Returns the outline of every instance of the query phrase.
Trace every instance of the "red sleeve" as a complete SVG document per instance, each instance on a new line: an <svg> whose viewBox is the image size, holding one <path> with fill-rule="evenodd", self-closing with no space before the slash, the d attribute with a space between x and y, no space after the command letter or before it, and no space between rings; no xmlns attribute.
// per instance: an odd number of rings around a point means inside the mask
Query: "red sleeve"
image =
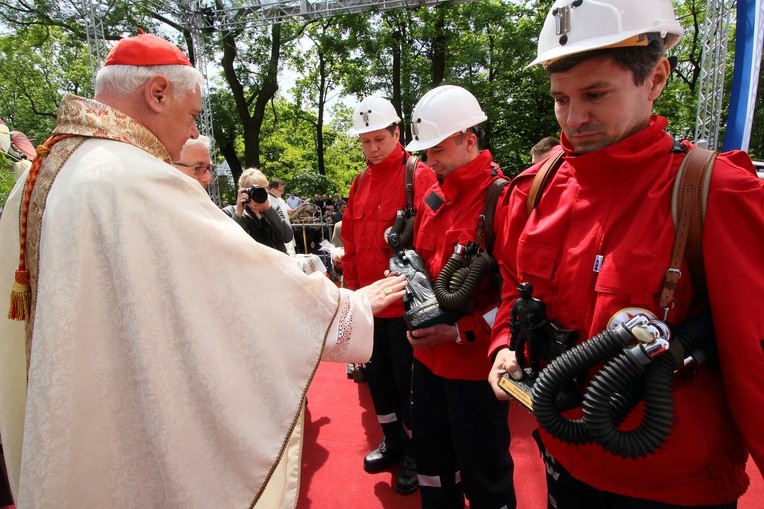
<svg viewBox="0 0 764 509"><path fill-rule="evenodd" d="M343 220L343 225L341 231L341 237L344 248L344 254L342 258L343 275L343 279L345 287L352 290L356 290L360 287L356 267L355 225L353 220L355 196L359 182L360 177L363 173L356 176L356 177L351 185L345 211L343 216L351 220Z"/></svg>
<svg viewBox="0 0 764 509"><path fill-rule="evenodd" d="M764 248L764 182L756 177L747 155L737 152L718 156L712 177L703 231L703 258L717 341L723 382L733 416L749 451L760 471L764 472L764 359L764 315L760 309L764 299L764 271L762 267Z"/></svg>
<svg viewBox="0 0 764 509"><path fill-rule="evenodd" d="M415 172L414 185L414 209L418 210L423 205L423 201L429 192L429 190L433 185L437 184L437 179L434 171L421 161L419 161Z"/></svg>

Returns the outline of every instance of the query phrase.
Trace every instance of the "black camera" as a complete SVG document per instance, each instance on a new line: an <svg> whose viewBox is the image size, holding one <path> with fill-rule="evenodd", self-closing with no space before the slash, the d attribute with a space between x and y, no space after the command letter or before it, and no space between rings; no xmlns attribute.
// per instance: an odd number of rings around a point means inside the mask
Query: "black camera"
<svg viewBox="0 0 764 509"><path fill-rule="evenodd" d="M248 195L249 199L259 204L265 203L268 199L268 194L266 189L255 184L244 191Z"/></svg>

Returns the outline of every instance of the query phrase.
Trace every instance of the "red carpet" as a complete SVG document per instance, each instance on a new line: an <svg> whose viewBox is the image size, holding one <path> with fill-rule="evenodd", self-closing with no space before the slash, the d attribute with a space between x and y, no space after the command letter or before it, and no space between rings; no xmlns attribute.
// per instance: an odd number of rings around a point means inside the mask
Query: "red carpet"
<svg viewBox="0 0 764 509"><path fill-rule="evenodd" d="M419 492L405 497L397 494L391 484L395 471L367 474L362 469L363 456L379 444L381 436L372 407L367 384L357 384L346 378L344 364L321 363L309 392L305 423L305 442L302 461L303 469L298 509L414 509L420 507ZM518 405L512 405L510 411L510 425L512 432L511 450L515 463L515 484L518 500L518 509L545 509L544 469L535 444L529 436L535 422L530 414ZM749 491L740 499L738 509L764 509L764 481L753 463L749 462L748 471L752 481Z"/></svg>
<svg viewBox="0 0 764 509"><path fill-rule="evenodd" d="M302 461L303 471L298 509L332 509L336 508L357 509L412 509L420 507L419 493L403 497L397 494L391 484L399 466L394 467L392 471L369 475L363 471L362 462L365 454L379 445L381 435L373 410L367 384L357 384L346 378L344 364L321 363L309 392L305 423L305 442ZM512 433L511 451L515 462L514 480L518 501L518 509L546 509L544 467L530 434L535 425L533 417L518 404L510 407L510 426ZM764 480L753 464L749 461L748 472L751 478L751 486L738 505L738 509L764 509Z"/></svg>

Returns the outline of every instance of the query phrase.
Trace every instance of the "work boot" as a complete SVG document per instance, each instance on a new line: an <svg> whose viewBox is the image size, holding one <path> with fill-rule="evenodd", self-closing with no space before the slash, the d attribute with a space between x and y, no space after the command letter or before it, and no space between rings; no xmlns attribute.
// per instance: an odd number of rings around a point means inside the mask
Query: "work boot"
<svg viewBox="0 0 764 509"><path fill-rule="evenodd" d="M380 472L401 459L403 455L403 451L401 445L389 446L386 440L383 440L379 447L366 455L364 459L364 470L369 473L375 473Z"/></svg>
<svg viewBox="0 0 764 509"><path fill-rule="evenodd" d="M414 494L418 487L418 479L416 469L416 462L414 456L406 455L403 461L403 466L397 477L395 489L399 494L404 495Z"/></svg>

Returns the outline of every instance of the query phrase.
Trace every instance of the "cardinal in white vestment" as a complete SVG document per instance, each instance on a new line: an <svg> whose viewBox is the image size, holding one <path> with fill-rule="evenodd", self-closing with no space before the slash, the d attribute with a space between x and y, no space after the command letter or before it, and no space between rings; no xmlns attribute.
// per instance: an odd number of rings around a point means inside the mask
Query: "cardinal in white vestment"
<svg viewBox="0 0 764 509"><path fill-rule="evenodd" d="M0 298L14 293L9 319L0 319L0 428L12 490L18 508L109 507L259 508L269 480L281 486L277 465L286 463L288 446L299 440L300 410L319 361L364 362L371 355L372 315L403 294L403 278L387 278L355 293L339 289L323 275L306 276L288 256L258 244L214 205L198 183L172 166L186 140L199 135L194 119L201 113L200 76L179 49L158 37L145 34L121 40L111 51L97 79L95 101L70 95L63 97L55 131L9 199L0 222ZM272 507L293 507L297 494L276 492Z"/></svg>

